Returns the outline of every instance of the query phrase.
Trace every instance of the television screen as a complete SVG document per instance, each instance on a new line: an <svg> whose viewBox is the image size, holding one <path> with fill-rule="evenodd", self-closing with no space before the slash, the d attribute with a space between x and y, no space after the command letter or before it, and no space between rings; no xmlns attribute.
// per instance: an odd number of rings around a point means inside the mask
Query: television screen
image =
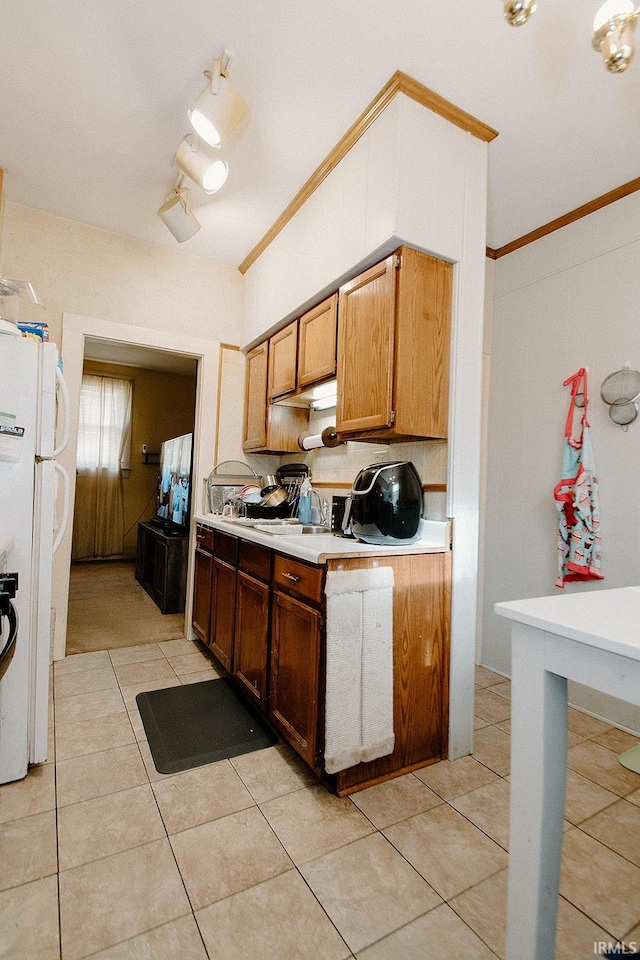
<svg viewBox="0 0 640 960"><path fill-rule="evenodd" d="M169 529L188 529L190 505L192 456L192 434L186 434L182 436L164 441L161 446L156 505L156 519Z"/></svg>

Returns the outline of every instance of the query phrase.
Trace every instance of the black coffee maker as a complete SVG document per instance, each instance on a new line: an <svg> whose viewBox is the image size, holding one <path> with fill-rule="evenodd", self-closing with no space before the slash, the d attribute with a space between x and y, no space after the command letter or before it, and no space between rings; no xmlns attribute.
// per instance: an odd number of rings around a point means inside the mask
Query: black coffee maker
<svg viewBox="0 0 640 960"><path fill-rule="evenodd" d="M363 468L355 479L345 513L343 527L364 543L386 545L407 545L419 539L419 528L423 502L422 483L412 462L405 461L370 465Z"/></svg>

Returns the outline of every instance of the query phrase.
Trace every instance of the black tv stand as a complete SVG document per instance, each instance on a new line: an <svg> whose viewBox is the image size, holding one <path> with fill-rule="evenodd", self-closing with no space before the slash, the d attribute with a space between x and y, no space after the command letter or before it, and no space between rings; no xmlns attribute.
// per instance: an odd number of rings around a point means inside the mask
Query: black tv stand
<svg viewBox="0 0 640 960"><path fill-rule="evenodd" d="M170 520L159 517L155 517L148 521L149 525L160 530L167 535L178 536L187 536L186 529L182 528L177 525L173 524Z"/></svg>
<svg viewBox="0 0 640 960"><path fill-rule="evenodd" d="M173 530L168 532L162 526L162 520L159 524L152 521L138 524L136 564L135 577L164 614L183 612L185 608L188 550L188 535L186 531Z"/></svg>

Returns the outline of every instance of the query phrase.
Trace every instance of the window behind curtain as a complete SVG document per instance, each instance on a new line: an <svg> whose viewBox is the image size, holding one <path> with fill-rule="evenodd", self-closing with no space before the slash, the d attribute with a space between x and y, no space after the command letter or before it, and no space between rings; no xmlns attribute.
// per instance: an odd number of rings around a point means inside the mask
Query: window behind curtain
<svg viewBox="0 0 640 960"><path fill-rule="evenodd" d="M130 380L84 374L81 387L77 454L77 477L72 556L75 560L123 554L124 546L122 469L129 466L131 430L132 384Z"/></svg>

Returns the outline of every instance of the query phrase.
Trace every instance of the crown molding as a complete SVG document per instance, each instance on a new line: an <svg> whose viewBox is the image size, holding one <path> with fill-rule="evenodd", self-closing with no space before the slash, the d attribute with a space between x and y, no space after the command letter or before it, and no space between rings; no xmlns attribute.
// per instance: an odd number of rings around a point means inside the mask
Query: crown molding
<svg viewBox="0 0 640 960"><path fill-rule="evenodd" d="M406 74L396 71L387 83L318 167L278 218L239 266L240 273L245 274L253 264L366 131L398 93L402 93L481 140L489 142L497 136L498 132L454 105Z"/></svg>

